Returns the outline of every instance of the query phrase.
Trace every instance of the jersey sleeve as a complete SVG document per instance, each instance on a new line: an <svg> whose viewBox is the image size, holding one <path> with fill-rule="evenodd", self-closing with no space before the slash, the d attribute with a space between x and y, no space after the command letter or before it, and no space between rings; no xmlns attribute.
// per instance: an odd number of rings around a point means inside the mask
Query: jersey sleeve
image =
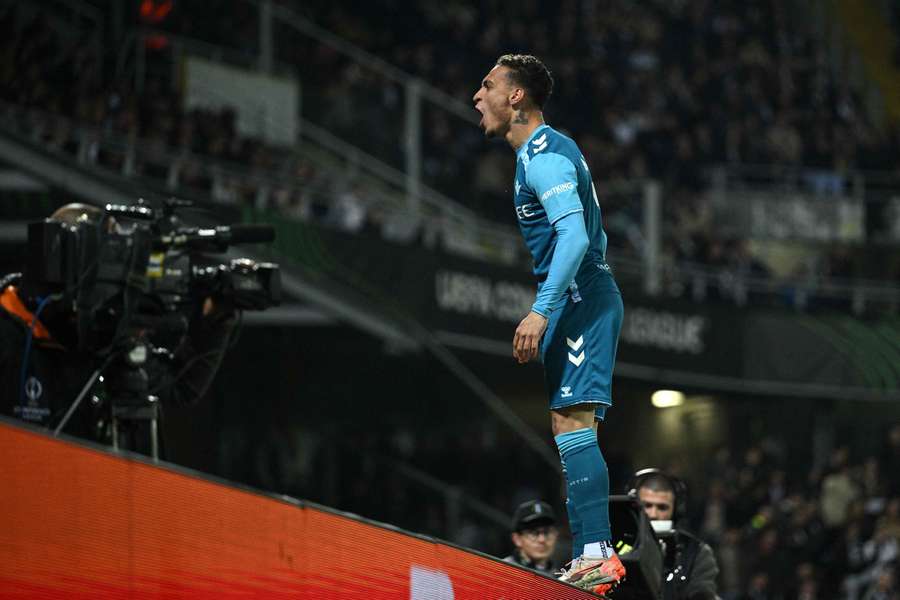
<svg viewBox="0 0 900 600"><path fill-rule="evenodd" d="M538 153L531 159L526 174L526 181L535 193L544 208L550 223L554 223L564 216L577 212L582 212L583 208L577 191L577 177L575 165L565 156L555 153Z"/></svg>
<svg viewBox="0 0 900 600"><path fill-rule="evenodd" d="M571 212L558 220L553 226L557 233L557 243L551 261L547 278L537 294L535 302L531 310L548 318L551 312L573 280L588 247L589 243L583 218L576 213Z"/></svg>

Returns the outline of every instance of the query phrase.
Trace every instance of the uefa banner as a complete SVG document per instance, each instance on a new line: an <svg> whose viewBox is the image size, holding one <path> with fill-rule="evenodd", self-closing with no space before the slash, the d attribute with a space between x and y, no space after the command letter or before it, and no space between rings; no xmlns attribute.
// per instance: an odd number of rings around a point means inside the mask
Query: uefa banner
<svg viewBox="0 0 900 600"><path fill-rule="evenodd" d="M228 598L233 597L270 598L455 600L589 598L593 596L538 573L433 540L289 499L242 490L189 473L56 438L0 420L0 598Z"/></svg>
<svg viewBox="0 0 900 600"><path fill-rule="evenodd" d="M880 395L900 395L900 319L884 317L868 321L841 314L803 315L788 309L739 307L725 302L700 303L668 298L651 298L623 285L625 314L616 364L677 375L682 380L729 380L726 385L755 383L753 389L764 389L768 383L785 384L787 393L841 395L843 390ZM402 317L411 316L451 345L506 354L515 328L534 302L536 285L526 265L515 268L466 259L413 244L393 244L375 235L349 235L276 218L271 221L279 230L276 244L287 255L298 260L316 276L341 283L362 297L367 306Z"/></svg>
<svg viewBox="0 0 900 600"><path fill-rule="evenodd" d="M536 283L526 265L514 268L472 260L411 244L388 243L376 236L349 235L275 218L272 222L278 229L276 244L282 252L299 260L314 273L330 280L338 280L364 297L366 303L390 314L411 316L441 338L469 348L507 348L517 324L529 311L535 297ZM663 365L682 370L738 377L742 363L742 319L734 308L703 305L681 301L654 302L623 288L626 311L619 351L620 360L646 365Z"/></svg>

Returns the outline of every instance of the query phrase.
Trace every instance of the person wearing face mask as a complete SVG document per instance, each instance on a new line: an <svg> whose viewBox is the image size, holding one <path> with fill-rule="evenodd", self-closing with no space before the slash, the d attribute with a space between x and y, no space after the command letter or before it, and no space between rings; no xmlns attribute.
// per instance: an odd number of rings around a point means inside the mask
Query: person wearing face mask
<svg viewBox="0 0 900 600"><path fill-rule="evenodd" d="M663 600L714 600L718 597L716 580L719 570L712 548L693 534L684 529L684 516L686 512L686 486L681 480L658 469L649 468L635 472L628 494L635 498L644 510L660 541L664 556L663 587Z"/></svg>

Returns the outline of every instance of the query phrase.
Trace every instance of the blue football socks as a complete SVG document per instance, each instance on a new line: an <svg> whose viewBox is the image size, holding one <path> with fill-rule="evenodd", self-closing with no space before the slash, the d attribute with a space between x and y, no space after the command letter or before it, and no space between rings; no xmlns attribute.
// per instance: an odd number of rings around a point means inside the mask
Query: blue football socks
<svg viewBox="0 0 900 600"><path fill-rule="evenodd" d="M584 545L584 539L582 531L582 524L571 498L567 498L566 503L566 507L569 519L569 523L572 536L572 561L581 556Z"/></svg>
<svg viewBox="0 0 900 600"><path fill-rule="evenodd" d="M559 450L567 485L567 506L573 538L573 559L581 556L585 545L606 542L611 539L611 530L609 520L609 482L607 466L598 446L595 432L591 427L560 434L554 437Z"/></svg>

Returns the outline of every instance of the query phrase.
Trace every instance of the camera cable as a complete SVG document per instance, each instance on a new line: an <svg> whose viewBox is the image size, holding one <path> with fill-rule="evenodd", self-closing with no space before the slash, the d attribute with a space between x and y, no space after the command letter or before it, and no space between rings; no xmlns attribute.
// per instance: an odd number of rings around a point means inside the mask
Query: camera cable
<svg viewBox="0 0 900 600"><path fill-rule="evenodd" d="M26 384L29 362L33 339L34 330L37 324L40 314L49 302L60 297L57 295L49 295L39 300L39 302L27 331L24 350L23 354L20 381L20 393L19 398L23 412L26 404Z"/></svg>

